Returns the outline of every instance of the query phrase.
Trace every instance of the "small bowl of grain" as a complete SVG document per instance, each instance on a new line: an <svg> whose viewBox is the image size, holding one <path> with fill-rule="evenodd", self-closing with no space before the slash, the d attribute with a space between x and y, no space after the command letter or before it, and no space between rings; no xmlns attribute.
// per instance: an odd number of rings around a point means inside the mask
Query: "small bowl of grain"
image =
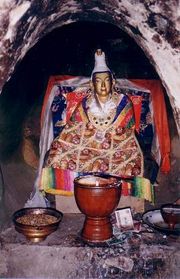
<svg viewBox="0 0 180 279"><path fill-rule="evenodd" d="M39 242L45 240L48 235L57 230L58 226L61 221L63 216L62 212L59 211L53 208L47 208L37 207L35 208L24 208L17 211L13 214L12 219L15 226L16 231L23 234L26 238L32 242Z"/></svg>

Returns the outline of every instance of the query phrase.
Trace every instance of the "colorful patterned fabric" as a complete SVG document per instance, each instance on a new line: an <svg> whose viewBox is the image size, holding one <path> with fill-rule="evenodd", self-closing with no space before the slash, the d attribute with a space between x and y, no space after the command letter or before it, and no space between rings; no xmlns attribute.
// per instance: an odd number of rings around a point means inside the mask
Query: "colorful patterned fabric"
<svg viewBox="0 0 180 279"><path fill-rule="evenodd" d="M111 109L103 123L98 123L98 118L88 110L93 101L94 97L91 95L83 99L80 105L75 110L73 114L58 137L52 143L45 165L46 167L43 172L46 173L46 168L61 169L61 179L63 182L64 188L62 189L57 182L57 175L54 174L52 179L52 171L47 175L42 174L42 179L41 181L45 190L49 192L49 189L52 188L54 193L56 187L58 193L64 194L68 182L68 192L73 192L73 180L66 181L65 176L69 175L66 170L79 173L104 172L117 175L121 177L131 177L135 175L143 175L143 157L137 141L134 134L134 127L133 108L131 103L125 95L121 95L114 93L114 101L116 105L116 109ZM44 184L49 185L47 188ZM104 125L101 129L101 124Z"/></svg>
<svg viewBox="0 0 180 279"><path fill-rule="evenodd" d="M138 90L126 89L122 89L119 91L127 95L131 100L132 101L135 113L136 123L136 129L138 133L138 140L142 142L141 149L142 147L145 152L145 150L150 152L151 151L154 133L153 128L153 124L152 113L150 109L150 105L151 97L150 92L145 92Z"/></svg>
<svg viewBox="0 0 180 279"><path fill-rule="evenodd" d="M149 179L147 179L143 177L134 177L133 186L133 191L132 195L136 197L141 198L143 197L144 199L149 200L149 201L154 203L154 194L153 187L150 182Z"/></svg>
<svg viewBox="0 0 180 279"><path fill-rule="evenodd" d="M42 172L41 182L45 191L45 192L53 194L59 194L67 196L69 196L73 195L73 190L72 186L75 178L81 174L79 173L68 170L64 170L55 168L44 168L43 167Z"/></svg>
<svg viewBox="0 0 180 279"><path fill-rule="evenodd" d="M65 77L66 81L70 81L69 84L62 84L62 77L54 78L54 85L56 85L56 90L51 106L51 112L52 116L54 137L59 139L54 140L52 146L49 156L46 162L46 166L41 173L41 182L40 189L43 189L47 192L56 194L69 195L73 194L73 179L80 173L94 171L93 166L91 170L87 165L92 166L92 156L90 156L90 160L87 164L81 163L74 169L73 158L78 156L77 148L72 151L72 147L68 146L67 147L68 139L63 142L62 140L65 135L66 128L66 124L70 125L73 124L69 129L75 129L69 133L75 144L77 144L78 137L78 132L82 132L82 130L86 128L80 124L83 118L83 121L88 118L86 105L89 94L87 85L83 86L75 85L71 83L71 78L76 79L73 77ZM117 154L120 153L119 157L125 161L131 156L130 153L124 151L132 148L133 144L139 151L139 146L134 134L130 132L134 126L133 112L130 100L132 100L136 123L135 129L142 135L143 139L147 146L151 146L153 134L152 123L149 116L150 114L149 104L150 98L150 93L142 90L130 88L120 88L118 91L119 94L124 96L118 106L113 120L116 124L116 128L120 128L121 132L125 130L121 135L122 146L118 141L119 150L114 150L113 157L110 161L107 150L102 147L104 143L102 142L99 143L98 152L93 150L93 156L97 152L93 162L94 164L96 162L100 171L117 174L122 176L143 175L143 169L142 154L138 152L137 160L133 161L128 164L120 162L122 171L120 173L117 167L119 163ZM54 151L56 153L58 148L61 150L68 147L71 150L63 163L65 167L64 169L52 162L54 160L51 156ZM125 195L133 195L138 193L133 190L134 185L133 183L123 183L123 189L122 193ZM87 150L91 155L93 142L92 140L89 147L81 151L81 158L84 152L86 156ZM124 149L124 142L129 141L131 136L130 145L126 144ZM113 133L115 128L111 128L109 133ZM44 103L42 115L45 114ZM106 146L110 143L106 141L105 146ZM114 163L117 159L118 164ZM70 139L69 143L73 144ZM45 97L46 103L47 101L47 97ZM136 164L139 165L136 169Z"/></svg>
<svg viewBox="0 0 180 279"><path fill-rule="evenodd" d="M154 203L154 191L153 186L150 182L149 179L147 179L143 177L135 177L131 180L133 181L122 181L122 186L121 195L124 196L133 196L139 198L145 199L153 203Z"/></svg>
<svg viewBox="0 0 180 279"><path fill-rule="evenodd" d="M54 194L54 195L58 194L66 196L71 196L73 195L73 191L74 179L80 175L85 175L85 173L79 173L68 170L57 169L51 167L47 168L47 167L42 169L42 179L41 179L43 186L43 190L47 193ZM126 180L122 180L121 193L122 196L133 196L139 198L145 199L149 201L154 203L154 194L153 187L149 180L142 177L135 177L134 179L128 182Z"/></svg>

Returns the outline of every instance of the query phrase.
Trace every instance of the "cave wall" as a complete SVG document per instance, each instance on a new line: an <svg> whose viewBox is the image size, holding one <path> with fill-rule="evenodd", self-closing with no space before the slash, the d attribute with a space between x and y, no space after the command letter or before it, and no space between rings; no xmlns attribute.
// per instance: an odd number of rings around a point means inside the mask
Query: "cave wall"
<svg viewBox="0 0 180 279"><path fill-rule="evenodd" d="M180 69L179 65L180 55L180 38L179 34L180 26L180 21L178 17L179 0L161 0L157 1L153 0L144 1L140 0L125 0L119 1L115 0L93 1L81 0L83 1L61 1L51 1L46 0L38 1L34 0L30 1L24 0L0 0L0 89L2 89L4 84L11 76L18 62L26 55L27 51L39 41L44 36L54 29L67 24L81 20L98 22L102 21L112 23L126 31L136 42L143 50L155 68L164 86L169 97L178 131L180 134L180 99L179 95L180 85Z"/></svg>

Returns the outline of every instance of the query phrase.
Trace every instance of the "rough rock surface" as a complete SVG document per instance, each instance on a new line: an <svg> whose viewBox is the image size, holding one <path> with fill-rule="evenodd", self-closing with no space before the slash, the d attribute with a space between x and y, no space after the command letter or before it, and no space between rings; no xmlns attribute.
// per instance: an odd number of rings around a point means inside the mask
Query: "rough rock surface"
<svg viewBox="0 0 180 279"><path fill-rule="evenodd" d="M30 1L26 0L0 0L0 90L11 76L17 63L26 55L27 51L31 48L44 36L54 29L73 22L82 21L94 21L98 22L102 21L112 23L126 31L136 42L143 50L154 66L163 83L169 97L178 129L180 134L180 100L179 96L180 84L180 69L179 65L180 55L180 35L179 37L180 24L178 12L178 0L150 0L146 1L138 0L121 0L85 1L87 0L75 1L76 0L66 1L62 0L56 1L45 0L39 1L34 0Z"/></svg>
<svg viewBox="0 0 180 279"><path fill-rule="evenodd" d="M125 232L117 234L118 244L111 245L106 243L98 247L94 244L90 246L82 242L80 235L80 231L82 227L84 218L81 214L65 214L64 218L58 230L47 237L45 241L38 243L32 243L26 240L23 235L15 231L14 227L11 226L0 233L0 278L67 278L78 279L87 278L128 279L132 278L173 279L179 279L179 260L180 256L179 247L179 242L177 236L171 236L167 237L155 231L148 232L147 228L143 228L142 233Z"/></svg>

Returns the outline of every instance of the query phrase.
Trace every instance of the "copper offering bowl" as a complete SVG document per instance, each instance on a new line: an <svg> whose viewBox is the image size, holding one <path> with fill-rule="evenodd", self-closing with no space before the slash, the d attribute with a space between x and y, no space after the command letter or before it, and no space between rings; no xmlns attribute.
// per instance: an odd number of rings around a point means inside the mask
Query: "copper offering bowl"
<svg viewBox="0 0 180 279"><path fill-rule="evenodd" d="M179 223L180 223L180 205L176 204L169 204L171 203L162 205L160 211L161 209L161 214L164 220L168 225L170 229L174 229L175 225Z"/></svg>
<svg viewBox="0 0 180 279"><path fill-rule="evenodd" d="M74 189L75 199L78 207L81 212L85 215L85 219L84 224L81 235L83 240L86 242L99 243L103 242L109 239L113 236L112 229L112 225L110 221L110 216L117 206L119 202L121 194L121 180L117 178L109 176L87 175L89 176L83 176L77 177L74 181Z"/></svg>
<svg viewBox="0 0 180 279"><path fill-rule="evenodd" d="M62 213L53 208L45 208L38 207L34 208L24 208L19 210L14 213L12 218L15 226L15 228L18 232L23 234L26 238L32 242L39 242L45 240L47 236L56 230L57 230L58 226L62 219L63 215ZM21 222L23 217L25 221Z"/></svg>

